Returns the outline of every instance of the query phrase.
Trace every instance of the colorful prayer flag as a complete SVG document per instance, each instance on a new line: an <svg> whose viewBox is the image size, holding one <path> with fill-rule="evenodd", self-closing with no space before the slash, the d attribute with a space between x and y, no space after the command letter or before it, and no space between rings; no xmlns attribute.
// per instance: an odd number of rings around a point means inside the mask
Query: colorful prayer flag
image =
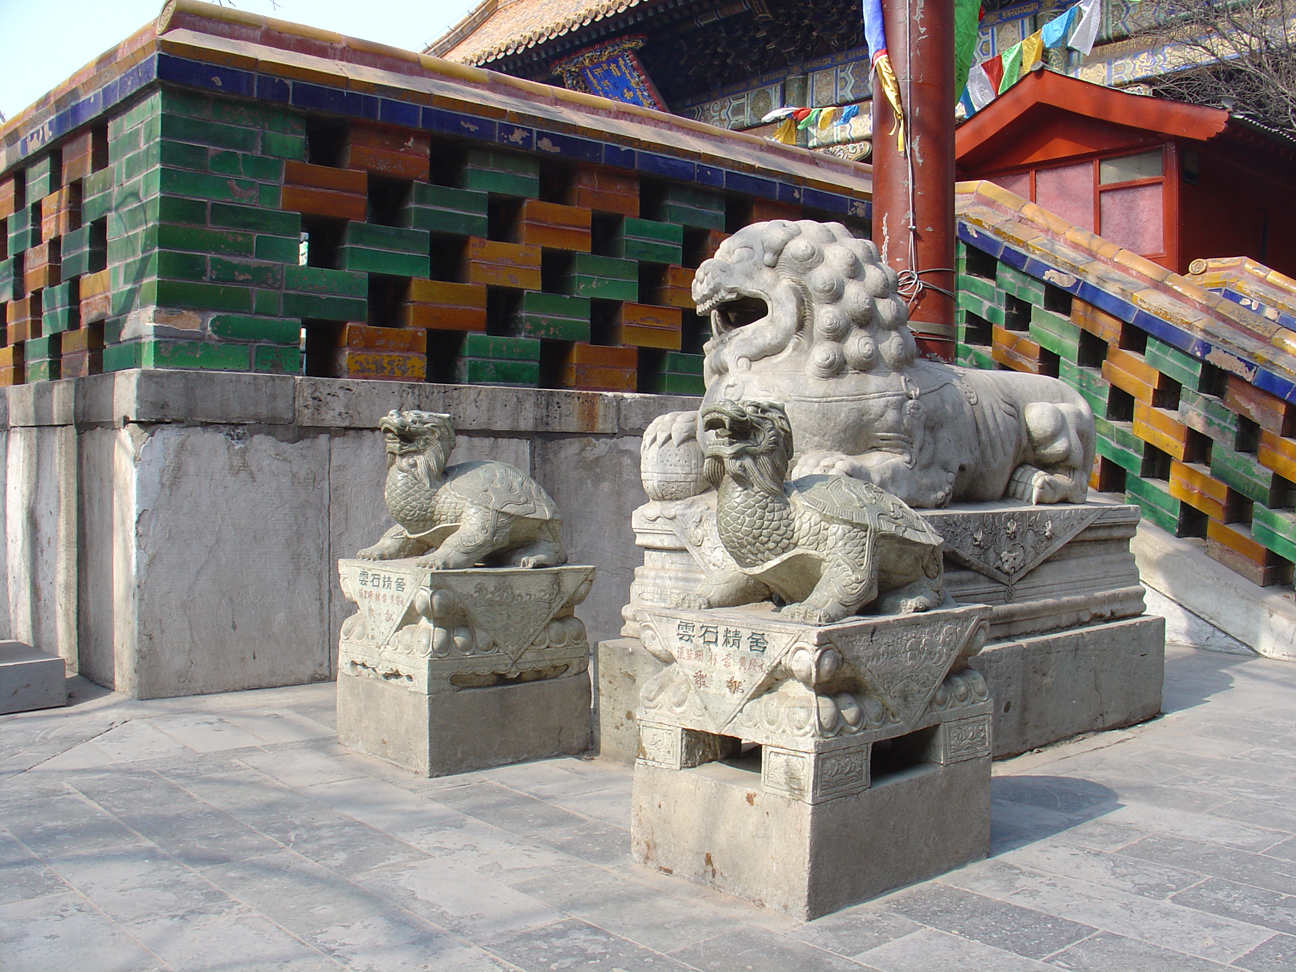
<svg viewBox="0 0 1296 972"><path fill-rule="evenodd" d="M966 94L973 107L973 111L978 111L994 100L997 94L997 88L992 82L986 71L986 66L984 62L970 69L966 90ZM998 59L993 59L998 63Z"/></svg>
<svg viewBox="0 0 1296 972"><path fill-rule="evenodd" d="M1079 11L1079 6L1072 6L1063 14L1046 23L1041 31L1043 43L1046 48L1053 49L1065 46L1068 37L1078 17Z"/></svg>
<svg viewBox="0 0 1296 972"><path fill-rule="evenodd" d="M955 92L962 91L966 83L978 41L981 0L955 0L954 17L955 49Z"/></svg>
<svg viewBox="0 0 1296 972"><path fill-rule="evenodd" d="M1087 56L1094 46L1101 23L1101 14L1102 8L1100 0L1082 0L1079 6L1080 12L1078 22L1068 41L1069 46Z"/></svg>
<svg viewBox="0 0 1296 972"><path fill-rule="evenodd" d="M1005 93L1020 77L1022 66L1022 42L1018 42L1001 54L1002 76L998 88L998 93Z"/></svg>
<svg viewBox="0 0 1296 972"><path fill-rule="evenodd" d="M1022 42L1021 72L1025 73L1030 71L1035 65L1043 60L1044 47L1042 42L1041 31L1037 31Z"/></svg>
<svg viewBox="0 0 1296 972"><path fill-rule="evenodd" d="M796 144L797 123L795 118L790 115L781 121L773 136L776 141L785 144Z"/></svg>

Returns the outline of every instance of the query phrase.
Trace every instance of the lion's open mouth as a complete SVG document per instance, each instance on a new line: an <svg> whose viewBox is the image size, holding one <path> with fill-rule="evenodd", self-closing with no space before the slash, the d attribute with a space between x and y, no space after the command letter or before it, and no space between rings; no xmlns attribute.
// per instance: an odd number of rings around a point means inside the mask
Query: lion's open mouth
<svg viewBox="0 0 1296 972"><path fill-rule="evenodd" d="M764 300L758 297L722 292L698 305L698 314L710 314L714 331L718 333L746 326L762 319L769 314L768 306Z"/></svg>

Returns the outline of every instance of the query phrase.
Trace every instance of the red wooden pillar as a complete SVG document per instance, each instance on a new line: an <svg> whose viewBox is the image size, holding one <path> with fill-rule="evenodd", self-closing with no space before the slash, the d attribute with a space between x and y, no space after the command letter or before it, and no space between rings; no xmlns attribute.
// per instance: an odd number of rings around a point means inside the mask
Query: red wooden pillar
<svg viewBox="0 0 1296 972"><path fill-rule="evenodd" d="M921 270L919 280L955 292L954 147L954 0L883 0L887 48L902 94L911 158L897 150L892 109L875 78L873 100L873 239L886 262L896 270ZM924 288L910 309L910 324L922 352L952 362L954 355L954 300L938 291ZM910 220L916 228L911 257ZM911 162L913 183L910 189Z"/></svg>

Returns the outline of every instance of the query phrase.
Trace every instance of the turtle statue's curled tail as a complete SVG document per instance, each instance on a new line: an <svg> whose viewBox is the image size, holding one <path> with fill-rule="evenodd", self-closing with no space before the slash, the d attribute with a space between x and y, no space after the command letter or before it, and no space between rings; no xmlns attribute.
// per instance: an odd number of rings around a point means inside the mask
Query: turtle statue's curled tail
<svg viewBox="0 0 1296 972"><path fill-rule="evenodd" d="M899 499L872 483L837 475L815 475L784 482L793 451L792 430L783 406L774 403L720 400L703 408L700 418L706 437L704 477L717 489L716 529L731 563L709 574L700 591L682 598L684 607L702 608L734 606L779 597L785 604L781 614L788 619L818 625L833 623L867 609L879 613L906 613L932 609L944 603L941 537Z"/></svg>
<svg viewBox="0 0 1296 972"><path fill-rule="evenodd" d="M384 497L389 512L396 523L377 543L356 553L358 559L381 560L416 557L418 566L436 569L464 569L480 565L530 568L562 565L566 560L560 534L561 520L555 503L538 483L515 467L499 461L471 461L447 467L445 463L456 442L450 415L416 410L392 411L379 422L385 439L388 468Z"/></svg>

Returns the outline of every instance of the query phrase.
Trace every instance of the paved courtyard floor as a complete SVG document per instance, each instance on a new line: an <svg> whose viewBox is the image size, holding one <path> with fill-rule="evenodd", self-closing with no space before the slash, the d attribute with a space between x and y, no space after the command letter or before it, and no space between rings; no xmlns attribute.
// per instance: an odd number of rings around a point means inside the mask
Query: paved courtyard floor
<svg viewBox="0 0 1296 972"><path fill-rule="evenodd" d="M1172 647L1168 656L1164 716L1134 729L1093 736L995 765L992 856L982 862L805 925L633 865L629 857L630 768L600 760L559 759L439 780L423 780L339 748L334 741L332 684L146 702L132 700L79 681L70 708L0 717L0 968L7 972L147 970L542 970L773 972L876 969L888 972L1096 970L1194 972L1216 968L1296 971L1296 664Z"/></svg>

